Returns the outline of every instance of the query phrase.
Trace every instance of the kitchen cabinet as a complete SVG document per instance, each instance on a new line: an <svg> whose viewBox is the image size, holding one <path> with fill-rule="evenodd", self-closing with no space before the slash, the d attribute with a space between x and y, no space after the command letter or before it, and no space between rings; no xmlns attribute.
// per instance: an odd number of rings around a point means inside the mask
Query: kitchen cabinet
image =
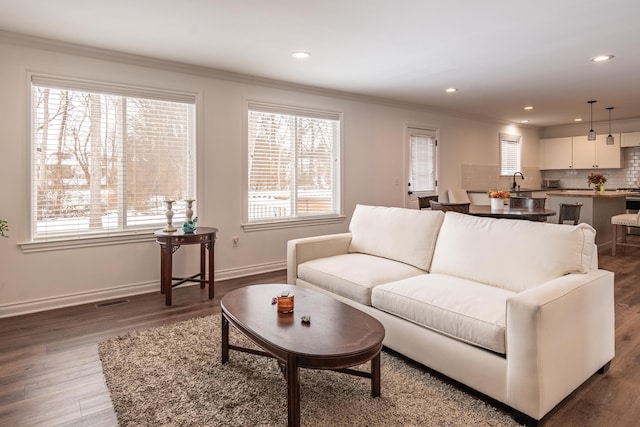
<svg viewBox="0 0 640 427"><path fill-rule="evenodd" d="M595 141L588 141L587 136L580 136L544 139L540 140L541 165L540 170L590 169L613 169L622 167L621 146L621 134L613 134L614 138L614 144L610 145L605 144L607 135L602 134L597 136ZM640 131L638 133L638 146L640 146ZM632 139L627 139L627 143L631 143Z"/></svg>
<svg viewBox="0 0 640 427"><path fill-rule="evenodd" d="M540 140L541 148L541 169L545 170L562 169L568 169L572 168L572 137L565 137L563 138L552 138Z"/></svg>
<svg viewBox="0 0 640 427"><path fill-rule="evenodd" d="M621 136L621 147L640 147L640 132L631 132L627 133L622 133Z"/></svg>
<svg viewBox="0 0 640 427"><path fill-rule="evenodd" d="M620 134L614 134L614 144L608 145L606 142L607 135L601 134L597 136L595 141L588 141L587 135L572 137L572 169L598 169L621 168Z"/></svg>

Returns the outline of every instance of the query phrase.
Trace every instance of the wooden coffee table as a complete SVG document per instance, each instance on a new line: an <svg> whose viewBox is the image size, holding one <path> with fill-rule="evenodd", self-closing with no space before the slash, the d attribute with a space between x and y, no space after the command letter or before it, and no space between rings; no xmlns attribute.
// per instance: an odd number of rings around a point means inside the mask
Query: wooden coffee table
<svg viewBox="0 0 640 427"><path fill-rule="evenodd" d="M229 349L276 358L283 365L288 389L288 426L300 426L300 395L299 368L328 369L371 379L371 397L380 397L380 353L385 332L381 323L367 314L323 294L297 286L277 284L247 286L228 293L221 299L222 319L222 363L229 361ZM240 347L229 343L229 323L235 327L265 351ZM272 299L286 289L294 294L294 313L282 314L277 311L277 305L272 303ZM371 373L348 368L371 361ZM301 323L301 316L310 316L310 324Z"/></svg>

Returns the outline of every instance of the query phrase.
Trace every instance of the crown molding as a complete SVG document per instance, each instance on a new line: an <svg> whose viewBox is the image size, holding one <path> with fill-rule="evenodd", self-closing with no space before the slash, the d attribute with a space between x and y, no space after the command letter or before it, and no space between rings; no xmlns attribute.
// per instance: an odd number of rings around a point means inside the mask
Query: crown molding
<svg viewBox="0 0 640 427"><path fill-rule="evenodd" d="M388 98L372 96L302 84L267 78L208 67L129 53L40 37L0 29L0 42L35 49L44 50L125 64L150 68L202 77L293 91L316 95L332 97L346 100L414 110L435 114L474 120L527 127L535 127L530 124L526 125L492 118L468 114L453 110L438 108L426 104L405 102Z"/></svg>

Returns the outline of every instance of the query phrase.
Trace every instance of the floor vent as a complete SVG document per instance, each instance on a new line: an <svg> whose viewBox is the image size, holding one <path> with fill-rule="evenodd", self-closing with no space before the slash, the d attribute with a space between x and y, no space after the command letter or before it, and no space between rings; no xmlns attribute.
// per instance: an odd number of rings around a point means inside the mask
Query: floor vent
<svg viewBox="0 0 640 427"><path fill-rule="evenodd" d="M126 299L122 299L107 301L96 303L95 306L96 308L100 308L109 306L125 304L129 303L129 300L125 298Z"/></svg>

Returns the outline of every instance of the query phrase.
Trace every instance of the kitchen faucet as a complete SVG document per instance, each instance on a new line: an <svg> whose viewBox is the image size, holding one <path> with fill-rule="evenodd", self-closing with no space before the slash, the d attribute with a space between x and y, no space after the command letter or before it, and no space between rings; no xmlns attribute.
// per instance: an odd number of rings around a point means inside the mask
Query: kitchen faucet
<svg viewBox="0 0 640 427"><path fill-rule="evenodd" d="M512 191L516 191L516 190L519 186L516 182L516 175L520 175L523 181L525 179L523 173L518 171L519 172L515 172L513 175Z"/></svg>

